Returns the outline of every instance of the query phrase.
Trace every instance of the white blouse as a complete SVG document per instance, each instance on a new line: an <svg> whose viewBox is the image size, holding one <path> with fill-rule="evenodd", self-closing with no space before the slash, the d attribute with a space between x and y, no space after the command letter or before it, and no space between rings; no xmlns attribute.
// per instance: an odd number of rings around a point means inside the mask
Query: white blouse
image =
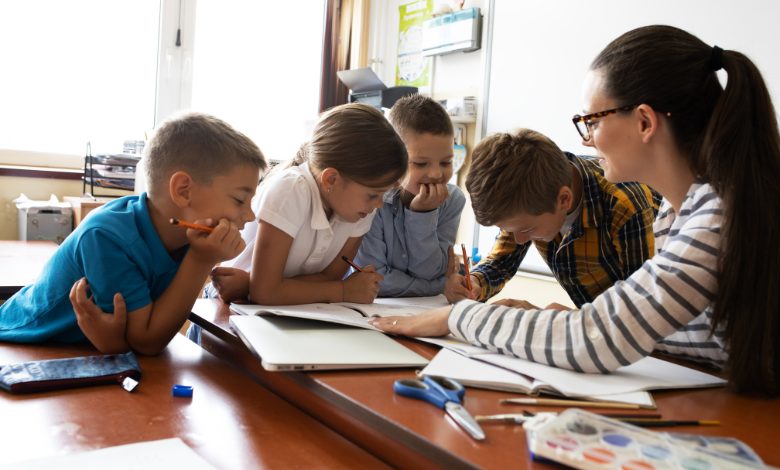
<svg viewBox="0 0 780 470"><path fill-rule="evenodd" d="M301 164L284 170L274 175L268 180L262 182L252 203L253 210L257 216L257 220L263 220L288 234L293 240L283 274L285 278L322 272L334 259L349 238L363 236L370 228L376 211L354 223L346 221L334 214L330 220L326 216L317 184L307 164ZM252 259L259 222L255 221L246 225L242 232L242 236L246 243L246 249L233 261L223 264L249 271L252 265Z"/></svg>

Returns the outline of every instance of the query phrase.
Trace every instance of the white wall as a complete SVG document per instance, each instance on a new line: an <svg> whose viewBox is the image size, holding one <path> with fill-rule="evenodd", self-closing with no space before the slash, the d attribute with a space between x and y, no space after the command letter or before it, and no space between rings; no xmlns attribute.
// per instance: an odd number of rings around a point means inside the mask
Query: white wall
<svg viewBox="0 0 780 470"><path fill-rule="evenodd" d="M465 7L480 7L484 16L482 49L471 53L440 56L435 59L432 94L435 98L472 94L478 97L479 112L473 140L480 139L483 123L487 133L529 127L548 135L564 149L577 153L587 154L593 151L582 146L570 118L582 108L581 85L591 60L610 41L624 32L642 25L663 23L685 28L709 44L740 51L751 57L763 73L776 107L780 113L780 58L776 24L780 16L780 3L772 0L656 0L650 3L633 0L484 0L466 2ZM398 7L407 0L373 1L372 8L372 40L369 48L376 73L388 84L394 83L397 48ZM459 239L470 245L473 216L468 205L463 215ZM486 228L479 231L480 252L485 255L497 231ZM538 269L544 266L540 258L530 259L528 267ZM492 54L486 54L492 34ZM493 29L488 31L492 14Z"/></svg>
<svg viewBox="0 0 780 470"><path fill-rule="evenodd" d="M592 149L583 148L570 119L573 115L582 111L581 85L591 61L612 39L633 28L653 24L667 24L685 29L696 35L706 43L742 52L752 59L762 72L775 99L775 106L780 112L780 59L777 23L780 18L780 3L772 0L745 0L738 2L731 0L655 0L649 3L630 0L561 0L553 2L542 0L495 0L493 46L487 132L503 131L517 127L531 127L549 136L563 148L574 152L592 153Z"/></svg>
<svg viewBox="0 0 780 470"><path fill-rule="evenodd" d="M394 85L397 59L399 14L399 6L410 2L413 0L376 0L371 4L370 19L371 34L369 40L369 55L372 68L388 87ZM437 99L452 96L482 95L483 49L467 53L458 52L434 58L434 74L431 93ZM484 15L488 0L471 0L464 3L464 8L478 7ZM483 27L483 39L486 31Z"/></svg>

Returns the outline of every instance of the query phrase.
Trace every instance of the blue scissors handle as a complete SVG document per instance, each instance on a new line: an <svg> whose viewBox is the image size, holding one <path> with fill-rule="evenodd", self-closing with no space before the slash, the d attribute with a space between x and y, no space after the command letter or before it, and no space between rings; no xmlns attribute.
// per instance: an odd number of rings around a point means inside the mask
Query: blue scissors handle
<svg viewBox="0 0 780 470"><path fill-rule="evenodd" d="M458 382L450 378L435 376L425 376L423 381L431 387L438 390L442 394L446 396L449 400L461 404L465 393L465 388Z"/></svg>
<svg viewBox="0 0 780 470"><path fill-rule="evenodd" d="M472 437L477 440L485 440L485 434L477 422L461 404L465 391L462 385L453 379L431 376L425 376L424 380L412 379L404 379L396 380L393 387L395 392L400 395L425 401L445 410L448 415Z"/></svg>
<svg viewBox="0 0 780 470"><path fill-rule="evenodd" d="M415 379L399 379L394 382L394 392L400 395L421 400L426 401L440 408L444 408L445 404L450 400L446 396L423 381Z"/></svg>

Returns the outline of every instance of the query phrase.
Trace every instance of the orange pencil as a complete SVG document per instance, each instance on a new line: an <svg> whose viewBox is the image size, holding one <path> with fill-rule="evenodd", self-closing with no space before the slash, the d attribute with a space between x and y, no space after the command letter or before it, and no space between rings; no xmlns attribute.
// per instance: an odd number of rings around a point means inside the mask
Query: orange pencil
<svg viewBox="0 0 780 470"><path fill-rule="evenodd" d="M358 272L363 272L363 270L356 264L352 261L346 256L342 255L344 256L340 257Z"/></svg>
<svg viewBox="0 0 780 470"><path fill-rule="evenodd" d="M192 223L174 218L169 219L169 221L172 225L178 225L183 227L202 231L206 233L211 233L213 230L213 228L204 225Z"/></svg>
<svg viewBox="0 0 780 470"><path fill-rule="evenodd" d="M461 245L463 257L465 274L466 284L470 293L472 289L472 284L470 280L469 262L469 258L468 258L466 249L465 244L462 243Z"/></svg>

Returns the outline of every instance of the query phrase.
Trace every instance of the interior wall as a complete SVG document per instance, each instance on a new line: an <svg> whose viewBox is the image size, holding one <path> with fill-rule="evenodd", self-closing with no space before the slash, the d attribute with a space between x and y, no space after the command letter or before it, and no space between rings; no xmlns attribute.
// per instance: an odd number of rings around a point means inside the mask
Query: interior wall
<svg viewBox="0 0 780 470"><path fill-rule="evenodd" d="M468 143L470 150L481 137L481 128L487 134L522 127L530 127L548 135L564 149L580 154L592 154L593 150L582 147L570 119L573 114L582 111L581 86L591 60L607 43L625 31L646 24L669 24L687 29L708 43L745 53L758 65L774 98L775 107L780 111L780 57L776 52L776 18L780 17L780 3L769 0L746 0L742 2L727 0L655 1L651 7L635 1L615 0L563 0L555 2L543 0L466 1L464 7L480 7L484 16L482 49L471 53L458 53L435 57L431 92L434 99L473 93L478 99L479 114ZM393 0L384 2L374 2L372 14L372 67L387 84L392 84L395 76L398 33L398 7L410 0ZM476 226L469 204L462 217L457 240L470 246L477 237L483 257L488 251L497 230ZM548 272L541 258L528 258L526 268L538 272ZM492 54L488 54L488 26L491 22L493 26L490 37Z"/></svg>
<svg viewBox="0 0 780 470"><path fill-rule="evenodd" d="M18 212L13 200L23 193L32 200L48 200L53 193L61 202L64 196L80 196L82 192L82 181L8 176L0 176L0 240L18 240Z"/></svg>
<svg viewBox="0 0 780 470"><path fill-rule="evenodd" d="M481 137L482 107L481 100L484 95L483 86L483 75L485 71L487 27L489 0L467 0L462 7L467 8L478 7L483 16L481 48L472 52L459 52L433 57L433 71L430 90L431 97L438 100L467 96L477 96L478 115L475 122L466 126L465 144L470 152ZM386 85L391 86L395 84L398 44L399 6L410 3L410 0L373 0L371 8L369 47L370 55L369 64ZM461 219L456 241L471 247L475 223L467 193L467 200ZM462 188L468 167L468 157L466 163L460 172L458 180ZM449 3L440 0L433 3Z"/></svg>

